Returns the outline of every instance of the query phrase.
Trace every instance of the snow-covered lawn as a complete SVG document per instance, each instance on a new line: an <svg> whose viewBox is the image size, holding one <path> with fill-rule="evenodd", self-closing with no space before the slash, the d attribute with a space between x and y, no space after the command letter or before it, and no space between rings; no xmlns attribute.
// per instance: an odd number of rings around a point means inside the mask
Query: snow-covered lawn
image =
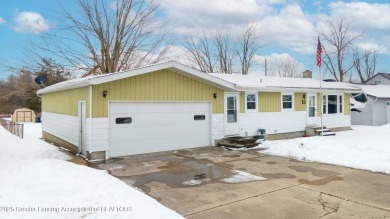
<svg viewBox="0 0 390 219"><path fill-rule="evenodd" d="M175 212L163 206L155 200L110 175L104 171L78 165L65 161L70 157L53 146L41 140L41 124L25 123L25 136L23 140L13 136L0 125L0 218L183 218Z"/></svg>
<svg viewBox="0 0 390 219"><path fill-rule="evenodd" d="M271 141L265 141L261 146L269 149L260 152L267 154L293 158L306 161L313 161L344 166L376 172L380 172L390 174L390 124L379 127L365 126L353 126L351 131L336 132L336 136L312 137L300 138L287 140Z"/></svg>

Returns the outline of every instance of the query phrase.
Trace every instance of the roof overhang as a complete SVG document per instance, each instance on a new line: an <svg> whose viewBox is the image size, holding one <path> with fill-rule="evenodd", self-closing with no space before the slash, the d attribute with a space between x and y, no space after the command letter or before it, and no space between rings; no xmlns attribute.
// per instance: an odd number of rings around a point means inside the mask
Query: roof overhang
<svg viewBox="0 0 390 219"><path fill-rule="evenodd" d="M250 87L236 86L237 90L242 91L259 91L272 92L279 91L277 92L283 91L290 92L294 91L295 92L335 92L333 93L339 92L348 93L359 92L363 92L363 90L358 88L353 88L351 87L350 89L346 88L342 89L342 88L321 88L294 87L280 87L274 86L256 87Z"/></svg>
<svg viewBox="0 0 390 219"><path fill-rule="evenodd" d="M122 79L136 76L157 71L167 69L171 70L186 76L203 82L220 88L227 91L235 91L235 85L232 83L226 81L189 67L174 61L170 61L163 63L149 66L128 71L108 74L90 77L71 80L63 82L41 89L37 93L38 95L60 91L79 88L88 86L101 84Z"/></svg>

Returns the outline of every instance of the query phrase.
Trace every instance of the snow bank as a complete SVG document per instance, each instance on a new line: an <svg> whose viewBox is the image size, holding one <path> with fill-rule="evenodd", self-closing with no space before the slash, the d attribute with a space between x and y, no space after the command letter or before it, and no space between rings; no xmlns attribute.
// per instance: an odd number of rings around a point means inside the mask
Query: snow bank
<svg viewBox="0 0 390 219"><path fill-rule="evenodd" d="M353 130L349 131L337 132L335 136L314 137L300 138L287 140L271 141L267 141L263 143L262 147L268 147L268 149L260 152L263 153L287 157L308 161L313 161L338 165L367 170L375 172L380 172L390 174L390 124L381 127L361 126L352 126Z"/></svg>
<svg viewBox="0 0 390 219"><path fill-rule="evenodd" d="M175 212L163 206L154 199L131 187L102 170L98 170L64 161L70 158L53 146L37 138L40 134L40 124L25 123L25 139L21 139L12 135L0 126L0 165L3 165L0 169L0 218L183 218Z"/></svg>

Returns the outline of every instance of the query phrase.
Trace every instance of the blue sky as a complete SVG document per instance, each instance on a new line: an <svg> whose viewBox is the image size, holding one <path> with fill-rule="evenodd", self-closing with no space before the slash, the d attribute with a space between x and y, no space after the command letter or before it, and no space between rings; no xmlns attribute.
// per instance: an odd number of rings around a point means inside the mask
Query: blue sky
<svg viewBox="0 0 390 219"><path fill-rule="evenodd" d="M354 43L358 49L373 49L379 51L379 57L377 71L382 72L390 72L390 68L388 64L390 48L390 16L384 16L390 13L390 4L385 1L359 1L281 0L187 0L183 1L171 0L161 0L160 15L163 20L169 20L172 35L180 39L187 35L197 35L205 30L211 31L218 27L226 28L230 33L237 33L249 23L253 23L260 27L260 35L264 45L255 58L257 65L253 68L254 73L264 74L263 62L266 57L269 64L269 71L273 70L275 63L281 59L289 59L297 63L300 71L307 69L317 71L315 64L316 38L319 32L325 31L324 27L325 21L340 16L348 17L353 23L351 30L356 33L365 32L365 36ZM2 65L21 65L26 58L30 41L38 41L43 32L51 31L55 28L60 11L64 8L68 10L74 10L75 4L70 0L0 0L0 79L6 78L9 74ZM175 45L171 53L180 57L183 53L181 45Z"/></svg>

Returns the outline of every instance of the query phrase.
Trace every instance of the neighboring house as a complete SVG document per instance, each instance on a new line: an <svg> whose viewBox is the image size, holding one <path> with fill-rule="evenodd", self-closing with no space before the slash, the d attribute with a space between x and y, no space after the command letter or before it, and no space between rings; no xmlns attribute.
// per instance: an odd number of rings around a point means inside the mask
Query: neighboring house
<svg viewBox="0 0 390 219"><path fill-rule="evenodd" d="M322 82L324 104L322 104L319 89L320 81L309 78L282 78L235 74L207 74L173 61L124 72L81 78L59 83L40 90L36 93L42 98L42 123L43 137L47 140L84 155L89 159L105 159L111 157L160 151L215 145L215 141L227 135L255 135L260 128L265 128L270 138L302 136L307 125L321 125L320 115L322 105L324 114L323 119L324 126L338 130L350 129L350 93L361 90L347 84L335 82Z"/></svg>
<svg viewBox="0 0 390 219"><path fill-rule="evenodd" d="M390 85L390 74L388 73L379 73L370 78L364 83L362 84L369 85L377 85L381 84L382 85Z"/></svg>
<svg viewBox="0 0 390 219"><path fill-rule="evenodd" d="M367 102L364 108L359 109L359 111L352 111L351 116L351 123L354 125L365 125L378 126L390 123L390 85L359 85L367 96Z"/></svg>

